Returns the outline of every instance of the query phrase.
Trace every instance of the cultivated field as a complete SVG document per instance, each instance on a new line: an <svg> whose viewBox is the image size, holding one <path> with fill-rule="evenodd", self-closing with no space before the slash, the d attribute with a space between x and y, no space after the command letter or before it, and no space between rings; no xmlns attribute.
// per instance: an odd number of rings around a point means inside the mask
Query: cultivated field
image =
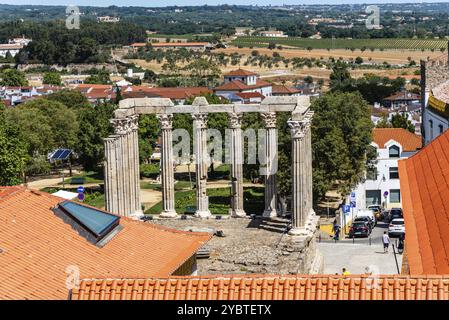
<svg viewBox="0 0 449 320"><path fill-rule="evenodd" d="M367 50L392 49L421 50L439 50L442 48L447 49L447 40L427 39L333 39L329 38L321 39L316 39L289 37L289 38L254 37L250 37L239 37L233 41L233 45L247 47L249 46L260 47L265 47L271 42L280 45L290 46L290 47L318 49L360 49L364 48Z"/></svg>
<svg viewBox="0 0 449 320"><path fill-rule="evenodd" d="M329 51L325 49L307 50L285 48L281 50L276 49L272 50L265 48L257 48L253 49L247 48L229 47L224 49L217 49L213 52L223 52L229 54L236 52L247 56L250 55L253 50L257 50L261 55L265 54L271 56L274 52L278 52L282 56L286 58L302 57L305 58L315 58L320 59L321 57L326 58L332 57L336 59L341 58L345 60L355 59L355 58L360 56L366 63L371 59L372 62L382 63L385 61L391 64L404 64L408 63L408 58L417 62L418 64L420 59L434 58L443 54L439 51L431 52L431 51L403 50L394 50L374 51L366 50L362 52L361 50L354 50L338 49Z"/></svg>

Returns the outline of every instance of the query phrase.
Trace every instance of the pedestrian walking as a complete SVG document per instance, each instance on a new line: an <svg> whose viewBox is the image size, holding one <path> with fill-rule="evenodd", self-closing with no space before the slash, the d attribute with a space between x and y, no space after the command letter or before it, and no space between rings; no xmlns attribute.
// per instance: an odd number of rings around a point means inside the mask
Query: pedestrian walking
<svg viewBox="0 0 449 320"><path fill-rule="evenodd" d="M349 270L348 272L346 268L342 268L342 275L345 276L349 276L350 274Z"/></svg>
<svg viewBox="0 0 449 320"><path fill-rule="evenodd" d="M382 240L384 249L384 253L388 253L389 243L390 245L390 239L386 231L384 231L384 233L382 237Z"/></svg>
<svg viewBox="0 0 449 320"><path fill-rule="evenodd" d="M334 240L339 240L340 230L341 229L339 225L338 226L338 222L337 224L335 219L335 223L333 227L334 235Z"/></svg>

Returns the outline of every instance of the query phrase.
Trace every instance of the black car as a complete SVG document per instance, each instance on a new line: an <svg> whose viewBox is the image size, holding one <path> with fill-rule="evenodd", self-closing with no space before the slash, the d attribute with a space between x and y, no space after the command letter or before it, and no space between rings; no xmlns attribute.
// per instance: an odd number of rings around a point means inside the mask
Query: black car
<svg viewBox="0 0 449 320"><path fill-rule="evenodd" d="M375 225L373 221L367 216L359 216L361 217L356 217L354 220L354 222L365 222L370 228L370 232L371 232Z"/></svg>
<svg viewBox="0 0 449 320"><path fill-rule="evenodd" d="M389 217L389 222L390 222L394 219L401 219L403 218L403 214L402 209L398 208L394 208L390 210Z"/></svg>
<svg viewBox="0 0 449 320"><path fill-rule="evenodd" d="M353 222L350 229L349 233L349 237L351 238L356 237L368 237L370 234L370 226L366 222L360 221L358 222Z"/></svg>

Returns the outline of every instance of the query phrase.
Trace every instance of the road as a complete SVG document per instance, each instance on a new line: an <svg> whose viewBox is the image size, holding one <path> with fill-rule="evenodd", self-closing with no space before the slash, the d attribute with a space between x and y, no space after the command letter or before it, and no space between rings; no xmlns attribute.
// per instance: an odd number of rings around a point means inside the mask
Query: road
<svg viewBox="0 0 449 320"><path fill-rule="evenodd" d="M367 267L375 274L398 274L397 268L401 269L402 259L402 255L396 253L397 266L391 245L387 254L383 254L382 236L383 232L388 229L388 224L381 222L380 221L371 234L371 243L369 238L346 239L335 242L327 240L318 243L318 247L323 255L324 259L324 272L330 274L341 273L342 268L346 268L350 273L355 274L365 273ZM396 239L392 238L392 243L396 245Z"/></svg>

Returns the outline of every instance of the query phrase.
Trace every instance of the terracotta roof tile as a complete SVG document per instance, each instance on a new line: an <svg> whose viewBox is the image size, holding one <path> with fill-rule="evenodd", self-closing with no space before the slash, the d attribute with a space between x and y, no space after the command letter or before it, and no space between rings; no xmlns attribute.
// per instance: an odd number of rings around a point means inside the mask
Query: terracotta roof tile
<svg viewBox="0 0 449 320"><path fill-rule="evenodd" d="M421 276L417 277L384 275L376 277L358 276L312 275L216 275L215 276L187 277L176 277L153 279L88 279L82 280L80 286L71 292L71 300L114 300L118 299L137 300L417 300L421 299L430 300L449 300L449 276Z"/></svg>
<svg viewBox="0 0 449 320"><path fill-rule="evenodd" d="M264 99L265 97L265 96L258 92L241 92L239 93L235 94L243 99L258 98Z"/></svg>
<svg viewBox="0 0 449 320"><path fill-rule="evenodd" d="M301 91L295 88L289 87L285 85L273 85L272 88L272 93L275 94L293 94L300 93Z"/></svg>
<svg viewBox="0 0 449 320"><path fill-rule="evenodd" d="M64 200L46 193L29 190L23 187L0 187L0 249L0 299L67 299L67 291L65 283L67 277L66 268L75 265L79 270L81 278L100 277L116 278L131 277L167 277L192 256L210 238L210 234L184 232L121 217L120 224L123 228L105 246L100 248L89 242L75 230L71 224L64 221L51 209Z"/></svg>
<svg viewBox="0 0 449 320"><path fill-rule="evenodd" d="M407 130L402 128L373 128L373 140L380 148L384 148L385 144L392 139L402 145L403 151L416 151L422 147L422 139L419 135L414 134Z"/></svg>
<svg viewBox="0 0 449 320"><path fill-rule="evenodd" d="M448 201L449 197L449 131L447 131L411 157L398 162L403 207L406 230L406 247L410 271L411 274L449 274L449 205Z"/></svg>
<svg viewBox="0 0 449 320"><path fill-rule="evenodd" d="M237 80L235 80L225 83L213 89L216 91L239 91L257 89L259 88L273 86L269 82L262 80L258 79L255 85L247 85L241 81Z"/></svg>
<svg viewBox="0 0 449 320"><path fill-rule="evenodd" d="M240 68L240 69L230 71L230 72L224 74L224 76L257 76L257 73L255 73L251 71L245 70Z"/></svg>

